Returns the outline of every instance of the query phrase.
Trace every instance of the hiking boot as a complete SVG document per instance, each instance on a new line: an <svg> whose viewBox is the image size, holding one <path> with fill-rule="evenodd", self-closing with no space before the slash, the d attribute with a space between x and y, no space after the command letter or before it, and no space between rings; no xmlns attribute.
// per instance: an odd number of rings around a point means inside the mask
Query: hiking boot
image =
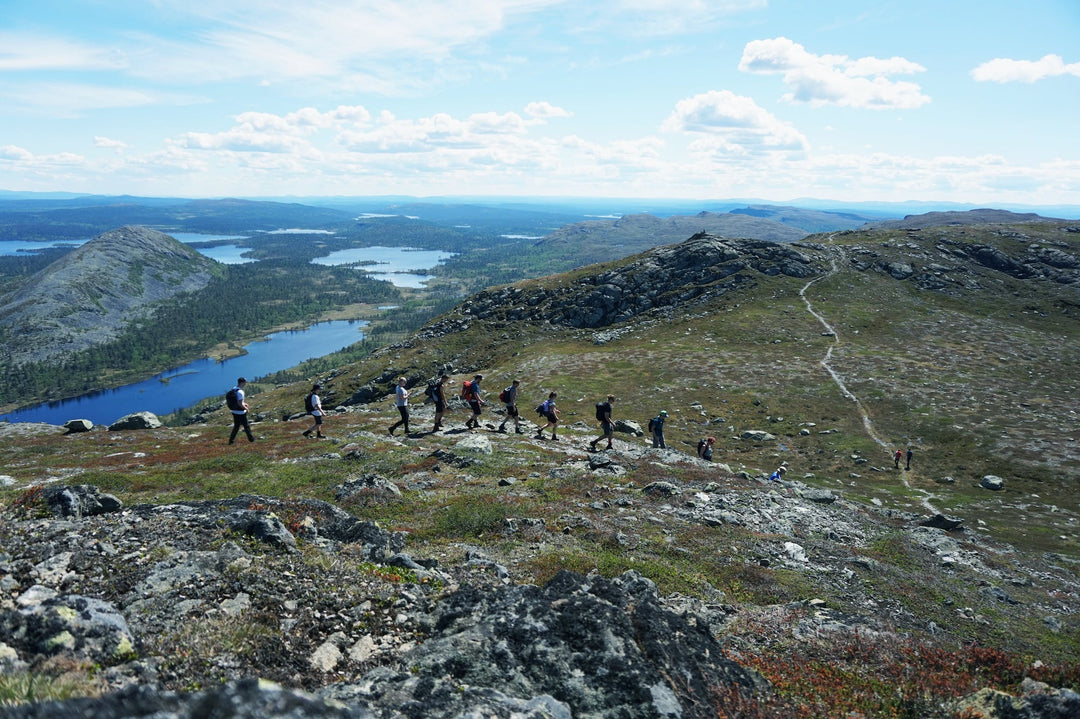
<svg viewBox="0 0 1080 719"><path fill-rule="evenodd" d="M551 441L559 441L557 437L558 436L552 435L551 437Z"/></svg>
<svg viewBox="0 0 1080 719"><path fill-rule="evenodd" d="M311 434L311 430L307 430L302 433L302 436L306 438L310 438Z"/></svg>
<svg viewBox="0 0 1080 719"><path fill-rule="evenodd" d="M589 444L589 451L593 452L597 451L596 445L595 442L593 442Z"/></svg>
<svg viewBox="0 0 1080 719"><path fill-rule="evenodd" d="M315 436L318 438L326 438L326 435L324 435L320 433L319 433Z"/></svg>
<svg viewBox="0 0 1080 719"><path fill-rule="evenodd" d="M500 426L497 431L500 433L504 433L505 434L507 432L505 426Z"/></svg>
<svg viewBox="0 0 1080 719"><path fill-rule="evenodd" d="M390 436L394 436L394 429L395 428L391 427L387 429Z"/></svg>
<svg viewBox="0 0 1080 719"><path fill-rule="evenodd" d="M525 431L520 428L516 428L515 431L515 433L521 435L521 434L525 434Z"/></svg>

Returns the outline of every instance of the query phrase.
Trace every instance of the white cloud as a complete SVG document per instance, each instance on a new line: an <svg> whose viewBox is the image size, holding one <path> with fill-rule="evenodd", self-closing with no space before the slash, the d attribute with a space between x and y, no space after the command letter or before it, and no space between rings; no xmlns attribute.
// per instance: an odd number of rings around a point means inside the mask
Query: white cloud
<svg viewBox="0 0 1080 719"><path fill-rule="evenodd" d="M126 149L129 146L124 142L101 136L94 136L93 140L96 147L107 149L114 149L118 151Z"/></svg>
<svg viewBox="0 0 1080 719"><path fill-rule="evenodd" d="M118 51L70 41L64 38L9 32L0 32L0 71L30 71L63 69L84 71L123 68L127 63L125 57Z"/></svg>
<svg viewBox="0 0 1080 719"><path fill-rule="evenodd" d="M572 113L560 107L555 106L545 101L540 102L532 102L526 105L524 112L528 115L538 120L544 120L554 118L567 118L572 116Z"/></svg>
<svg viewBox="0 0 1080 719"><path fill-rule="evenodd" d="M970 72L976 82L995 82L999 83L1016 82L1032 83L1050 77L1069 75L1080 77L1080 63L1066 64L1061 56L1049 54L1036 61L996 58L980 65Z"/></svg>
<svg viewBox="0 0 1080 719"><path fill-rule="evenodd" d="M686 132L710 136L712 144L718 143L728 149L740 148L746 152L777 151L805 151L809 145L807 139L791 125L781 121L750 98L726 91L712 91L679 101L674 110L660 127L665 132ZM698 143L699 148L710 143Z"/></svg>
<svg viewBox="0 0 1080 719"><path fill-rule="evenodd" d="M792 90L783 96L786 101L806 103L815 106L832 105L871 109L907 109L919 107L931 101L917 83L889 79L891 75L917 73L926 70L921 65L900 57L885 58L867 57L852 60L844 55L816 55L807 51L803 46L783 36L771 39L751 41L745 47L738 69L747 72L765 74L782 74L784 83Z"/></svg>

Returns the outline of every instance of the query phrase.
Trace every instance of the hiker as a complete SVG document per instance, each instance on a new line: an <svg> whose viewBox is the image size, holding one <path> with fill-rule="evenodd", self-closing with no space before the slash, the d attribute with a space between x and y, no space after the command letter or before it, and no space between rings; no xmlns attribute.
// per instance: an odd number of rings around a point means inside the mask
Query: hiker
<svg viewBox="0 0 1080 719"><path fill-rule="evenodd" d="M697 451L699 458L712 462L713 456L713 446L715 443L715 437L708 437L700 440L697 446Z"/></svg>
<svg viewBox="0 0 1080 719"><path fill-rule="evenodd" d="M661 448L666 449L666 444L664 436L664 423L669 414L663 409L660 413L649 422L649 428L652 433L653 448Z"/></svg>
<svg viewBox="0 0 1080 719"><path fill-rule="evenodd" d="M244 388L247 380L243 377L238 377L236 386L226 394L226 401L233 418L233 426L228 443L233 444L240 429L244 430L249 442L254 442L255 438L251 432L248 416L249 407L245 400Z"/></svg>
<svg viewBox="0 0 1080 719"><path fill-rule="evenodd" d="M324 419L324 413L318 393L321 389L321 385L317 383L312 386L311 391L305 399L305 410L313 417L314 423L310 428L303 432L304 438L309 438L315 432L317 438L325 438L321 431Z"/></svg>
<svg viewBox="0 0 1080 719"><path fill-rule="evenodd" d="M400 415L400 420L389 427L388 430L390 436L394 436L394 431L400 426L404 425L405 434L409 435L409 416L408 401L409 393L405 386L407 382L407 378L403 376L399 377L397 385L395 389L396 405Z"/></svg>
<svg viewBox="0 0 1080 719"><path fill-rule="evenodd" d="M447 407L447 399L445 393L445 383L451 378L446 374L442 374L438 380L429 384L428 391L428 395L435 405L434 425L431 432L436 432L442 429L442 419Z"/></svg>
<svg viewBox="0 0 1080 719"><path fill-rule="evenodd" d="M894 455L894 467L899 469L899 465L902 457L902 451L899 449L897 449Z"/></svg>
<svg viewBox="0 0 1080 719"><path fill-rule="evenodd" d="M506 416L497 430L502 433L506 433L506 424L512 419L514 425L515 433L520 434L524 433L521 427L519 414L516 403L520 380L514 379L511 385L507 387L500 393L499 398L505 405Z"/></svg>
<svg viewBox="0 0 1080 719"><path fill-rule="evenodd" d="M909 471L911 467L910 467L913 454L911 447L908 447L906 454L906 465L905 469Z"/></svg>
<svg viewBox="0 0 1080 719"><path fill-rule="evenodd" d="M608 394L606 402L597 403L596 408L596 418L601 422L602 436L595 439L589 445L590 451L596 451L596 445L601 439L606 439L607 443L606 449L611 450L613 440L614 424L611 416L612 412L612 404L615 400L614 395Z"/></svg>
<svg viewBox="0 0 1080 719"><path fill-rule="evenodd" d="M481 414L482 408L486 403L481 397L480 388L480 382L483 378L481 374L476 374L471 382L464 383L462 391L462 398L466 400L470 407L473 413L466 423L466 428L473 429L479 428L479 419Z"/></svg>
<svg viewBox="0 0 1080 719"><path fill-rule="evenodd" d="M548 427L552 428L551 441L558 441L556 433L559 420L559 412L556 406L557 393L553 391L549 394L549 398L539 405L537 409L538 414L542 415L548 422L537 430L536 438L542 439L544 430Z"/></svg>
<svg viewBox="0 0 1080 719"><path fill-rule="evenodd" d="M774 481L778 482L782 480L783 476L786 472L786 467L780 466L769 478L770 481Z"/></svg>

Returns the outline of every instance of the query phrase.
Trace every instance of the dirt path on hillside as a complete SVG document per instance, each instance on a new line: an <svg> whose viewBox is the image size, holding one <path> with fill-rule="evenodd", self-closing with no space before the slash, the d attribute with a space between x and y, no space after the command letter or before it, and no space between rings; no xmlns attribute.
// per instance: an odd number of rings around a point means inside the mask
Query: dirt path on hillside
<svg viewBox="0 0 1080 719"><path fill-rule="evenodd" d="M806 294L807 290L815 283L833 276L839 272L838 259L847 259L843 249L831 244L835 235L831 235L826 239L830 244L830 268L828 272L812 279L800 289L799 294L806 306L807 310L824 327L826 336L831 336L833 340L820 364L830 376L843 395L855 405L868 436L885 450L887 456L891 459L890 444L883 440L876 431L868 413L859 398L849 390L842 377L830 364L833 350L841 344L840 335L824 316L815 310ZM937 514L941 513L931 502L935 495L923 490L913 488L909 482L907 474L901 472L900 479L909 492L921 494L921 505L930 512Z"/></svg>

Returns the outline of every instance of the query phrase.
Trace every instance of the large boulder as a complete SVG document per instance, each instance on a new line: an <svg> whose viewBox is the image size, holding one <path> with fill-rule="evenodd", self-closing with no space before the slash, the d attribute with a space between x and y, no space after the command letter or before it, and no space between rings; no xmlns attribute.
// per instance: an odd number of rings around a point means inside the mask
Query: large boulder
<svg viewBox="0 0 1080 719"><path fill-rule="evenodd" d="M1004 489L1004 479L995 475L985 475L980 481L980 487L993 491L999 491Z"/></svg>
<svg viewBox="0 0 1080 719"><path fill-rule="evenodd" d="M63 425L64 429L70 434L77 433L88 432L92 430L94 425L93 422L87 419L71 419Z"/></svg>
<svg viewBox="0 0 1080 719"><path fill-rule="evenodd" d="M108 426L109 431L119 431L149 429L154 429L163 426L157 416L149 412L144 411L125 415Z"/></svg>
<svg viewBox="0 0 1080 719"><path fill-rule="evenodd" d="M546 718L603 717L626 719L714 719L723 707L704 698L714 697L716 688L730 688L734 697L757 686L753 675L729 659L704 622L665 608L653 582L632 571L614 579L561 572L542 588L529 585L509 586L494 590L468 585L438 604L431 633L422 644L402 657L398 667L373 670L361 684L333 685L319 694L351 706L358 704L385 711L410 707L409 716L437 719L478 716Z"/></svg>
<svg viewBox="0 0 1080 719"><path fill-rule="evenodd" d="M56 486L46 488L43 493L43 497L49 509L58 516L78 518L103 514L118 511L123 505L121 501L113 495L100 493L97 487L90 485L76 485L74 486Z"/></svg>

